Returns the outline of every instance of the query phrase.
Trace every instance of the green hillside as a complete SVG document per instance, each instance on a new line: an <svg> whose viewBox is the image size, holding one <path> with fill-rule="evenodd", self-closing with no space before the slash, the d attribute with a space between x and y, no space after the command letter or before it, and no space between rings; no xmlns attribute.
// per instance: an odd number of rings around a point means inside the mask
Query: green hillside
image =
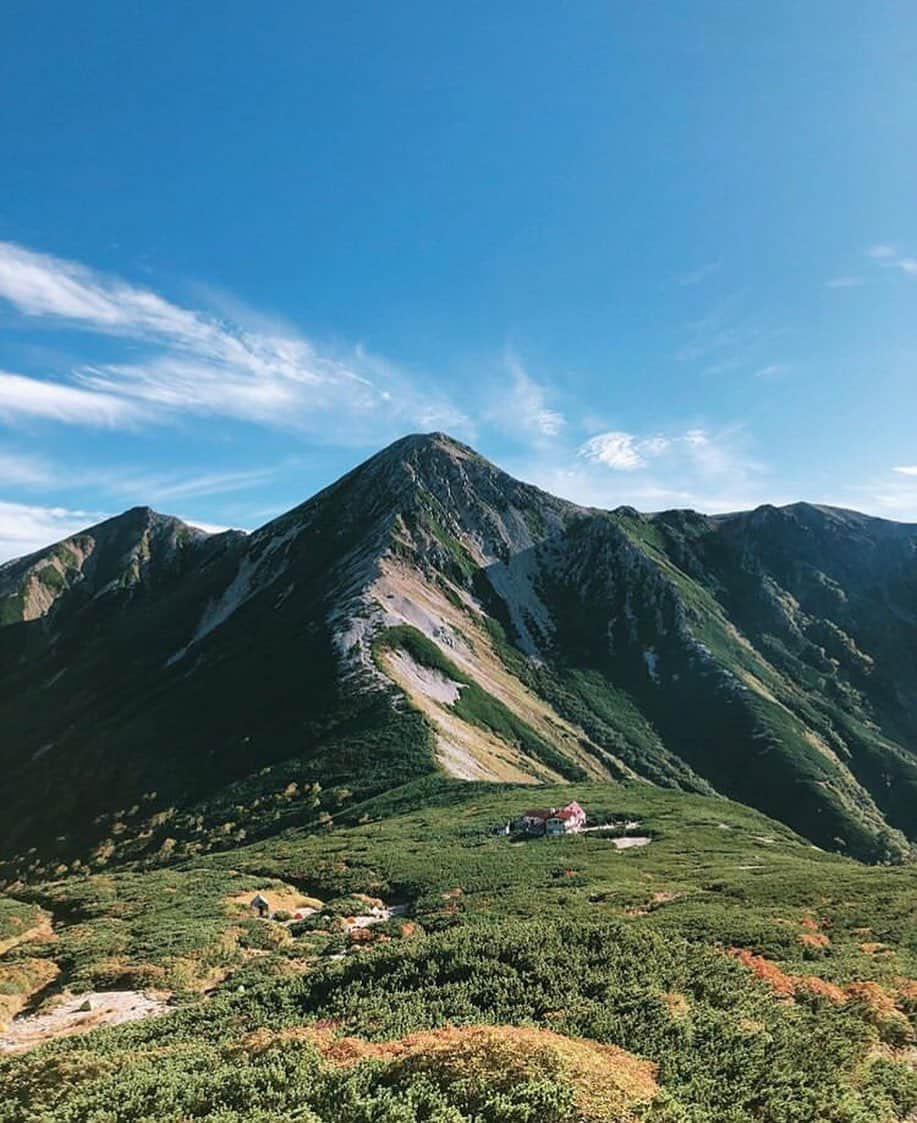
<svg viewBox="0 0 917 1123"><path fill-rule="evenodd" d="M60 1041L0 1062L5 1095L0 1120L109 1120L145 1120L318 1118L340 1120L527 1120L533 1111L557 1120L584 1096L583 1058L556 1062L554 1038L524 1040L537 1058L505 1084L499 1046L517 1025L624 1051L598 1065L602 1080L614 1079L615 1113L583 1116L596 1119L864 1122L901 1119L917 1105L917 1079L907 1065L913 1034L917 875L911 867L878 870L820 852L785 827L723 799L664 792L644 784L588 784L539 790L539 801L551 804L575 795L606 830L556 840L495 835L493 827L521 813L532 799L527 789L436 780L409 785L352 810L314 833L293 831L222 854L157 869L134 868L18 888L8 909L40 909L54 917L54 937L7 951L0 965L47 957L61 970L53 986L81 989L156 987L173 992L176 1011L142 1023ZM241 901L257 890L312 899L319 910L299 925L253 919ZM342 918L365 907L363 895L404 906L405 912L356 936ZM460 1026L499 1026L491 1038L462 1037ZM650 843L619 851L613 840L624 831ZM620 1083L651 1095L629 1103ZM635 1078L652 1071L655 1088Z"/></svg>

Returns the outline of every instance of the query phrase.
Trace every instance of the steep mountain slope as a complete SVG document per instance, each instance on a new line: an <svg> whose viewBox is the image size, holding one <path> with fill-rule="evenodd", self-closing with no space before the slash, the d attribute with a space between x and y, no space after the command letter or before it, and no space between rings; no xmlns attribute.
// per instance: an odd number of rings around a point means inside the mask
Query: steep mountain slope
<svg viewBox="0 0 917 1123"><path fill-rule="evenodd" d="M440 767L465 778L543 781L640 777L662 785L731 795L782 819L819 844L873 859L895 858L917 834L917 529L807 505L713 519L683 511L654 516L585 510L512 479L463 445L436 434L403 438L315 497L252 534L205 535L147 510L134 510L38 554L0 568L0 762L8 789L0 852L16 870L93 852L97 864L118 848L190 852L337 811L352 801Z"/></svg>

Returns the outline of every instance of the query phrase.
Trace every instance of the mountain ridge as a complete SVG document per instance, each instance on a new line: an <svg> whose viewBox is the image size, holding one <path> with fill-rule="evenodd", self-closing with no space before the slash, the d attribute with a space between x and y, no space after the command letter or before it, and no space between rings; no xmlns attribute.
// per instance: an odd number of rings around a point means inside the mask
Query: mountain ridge
<svg viewBox="0 0 917 1123"><path fill-rule="evenodd" d="M675 510L654 514L581 507L510 477L466 445L439 433L403 437L306 501L250 533L209 534L140 507L0 568L0 721L9 732L0 762L14 781L15 826L0 837L0 852L19 870L31 845L42 852L62 817L75 824L59 845L67 852L96 853L109 829L158 844L165 830L200 818L202 842L239 783L259 800L282 775L368 795L438 768L466 778L539 782L626 777L744 800L825 845L877 861L902 856L917 833L911 796L917 788L917 663L917 528L810 503L717 516ZM267 830L252 805L239 803L237 830ZM296 808L301 816L334 810L335 795L325 806Z"/></svg>

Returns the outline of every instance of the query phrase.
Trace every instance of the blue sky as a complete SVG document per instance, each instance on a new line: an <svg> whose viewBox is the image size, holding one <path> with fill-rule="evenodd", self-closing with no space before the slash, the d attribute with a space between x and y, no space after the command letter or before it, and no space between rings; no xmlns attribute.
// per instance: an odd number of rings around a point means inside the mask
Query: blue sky
<svg viewBox="0 0 917 1123"><path fill-rule="evenodd" d="M3 9L0 59L0 557L15 556L133 504L148 504L203 525L253 527L308 496L384 444L407 432L446 429L521 477L584 503L721 510L807 498L917 522L917 11L910 2L640 3L293 4L165 3L10 4Z"/></svg>

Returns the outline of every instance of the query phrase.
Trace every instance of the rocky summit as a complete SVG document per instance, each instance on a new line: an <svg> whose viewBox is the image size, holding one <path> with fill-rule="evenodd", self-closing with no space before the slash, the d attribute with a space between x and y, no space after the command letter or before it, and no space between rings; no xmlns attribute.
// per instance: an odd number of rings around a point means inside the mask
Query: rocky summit
<svg viewBox="0 0 917 1123"><path fill-rule="evenodd" d="M372 796L439 770L463 779L543 784L624 779L741 801L783 822L818 846L870 861L898 861L917 834L917 528L808 503L711 517L685 510L648 514L582 508L521 483L447 435L402 438L305 503L251 533L207 534L145 508L134 509L0 569L0 762L5 780L0 850L8 876L119 852L140 858L176 841L206 850L336 812L321 796L279 807L272 794L285 785L348 799Z"/></svg>

